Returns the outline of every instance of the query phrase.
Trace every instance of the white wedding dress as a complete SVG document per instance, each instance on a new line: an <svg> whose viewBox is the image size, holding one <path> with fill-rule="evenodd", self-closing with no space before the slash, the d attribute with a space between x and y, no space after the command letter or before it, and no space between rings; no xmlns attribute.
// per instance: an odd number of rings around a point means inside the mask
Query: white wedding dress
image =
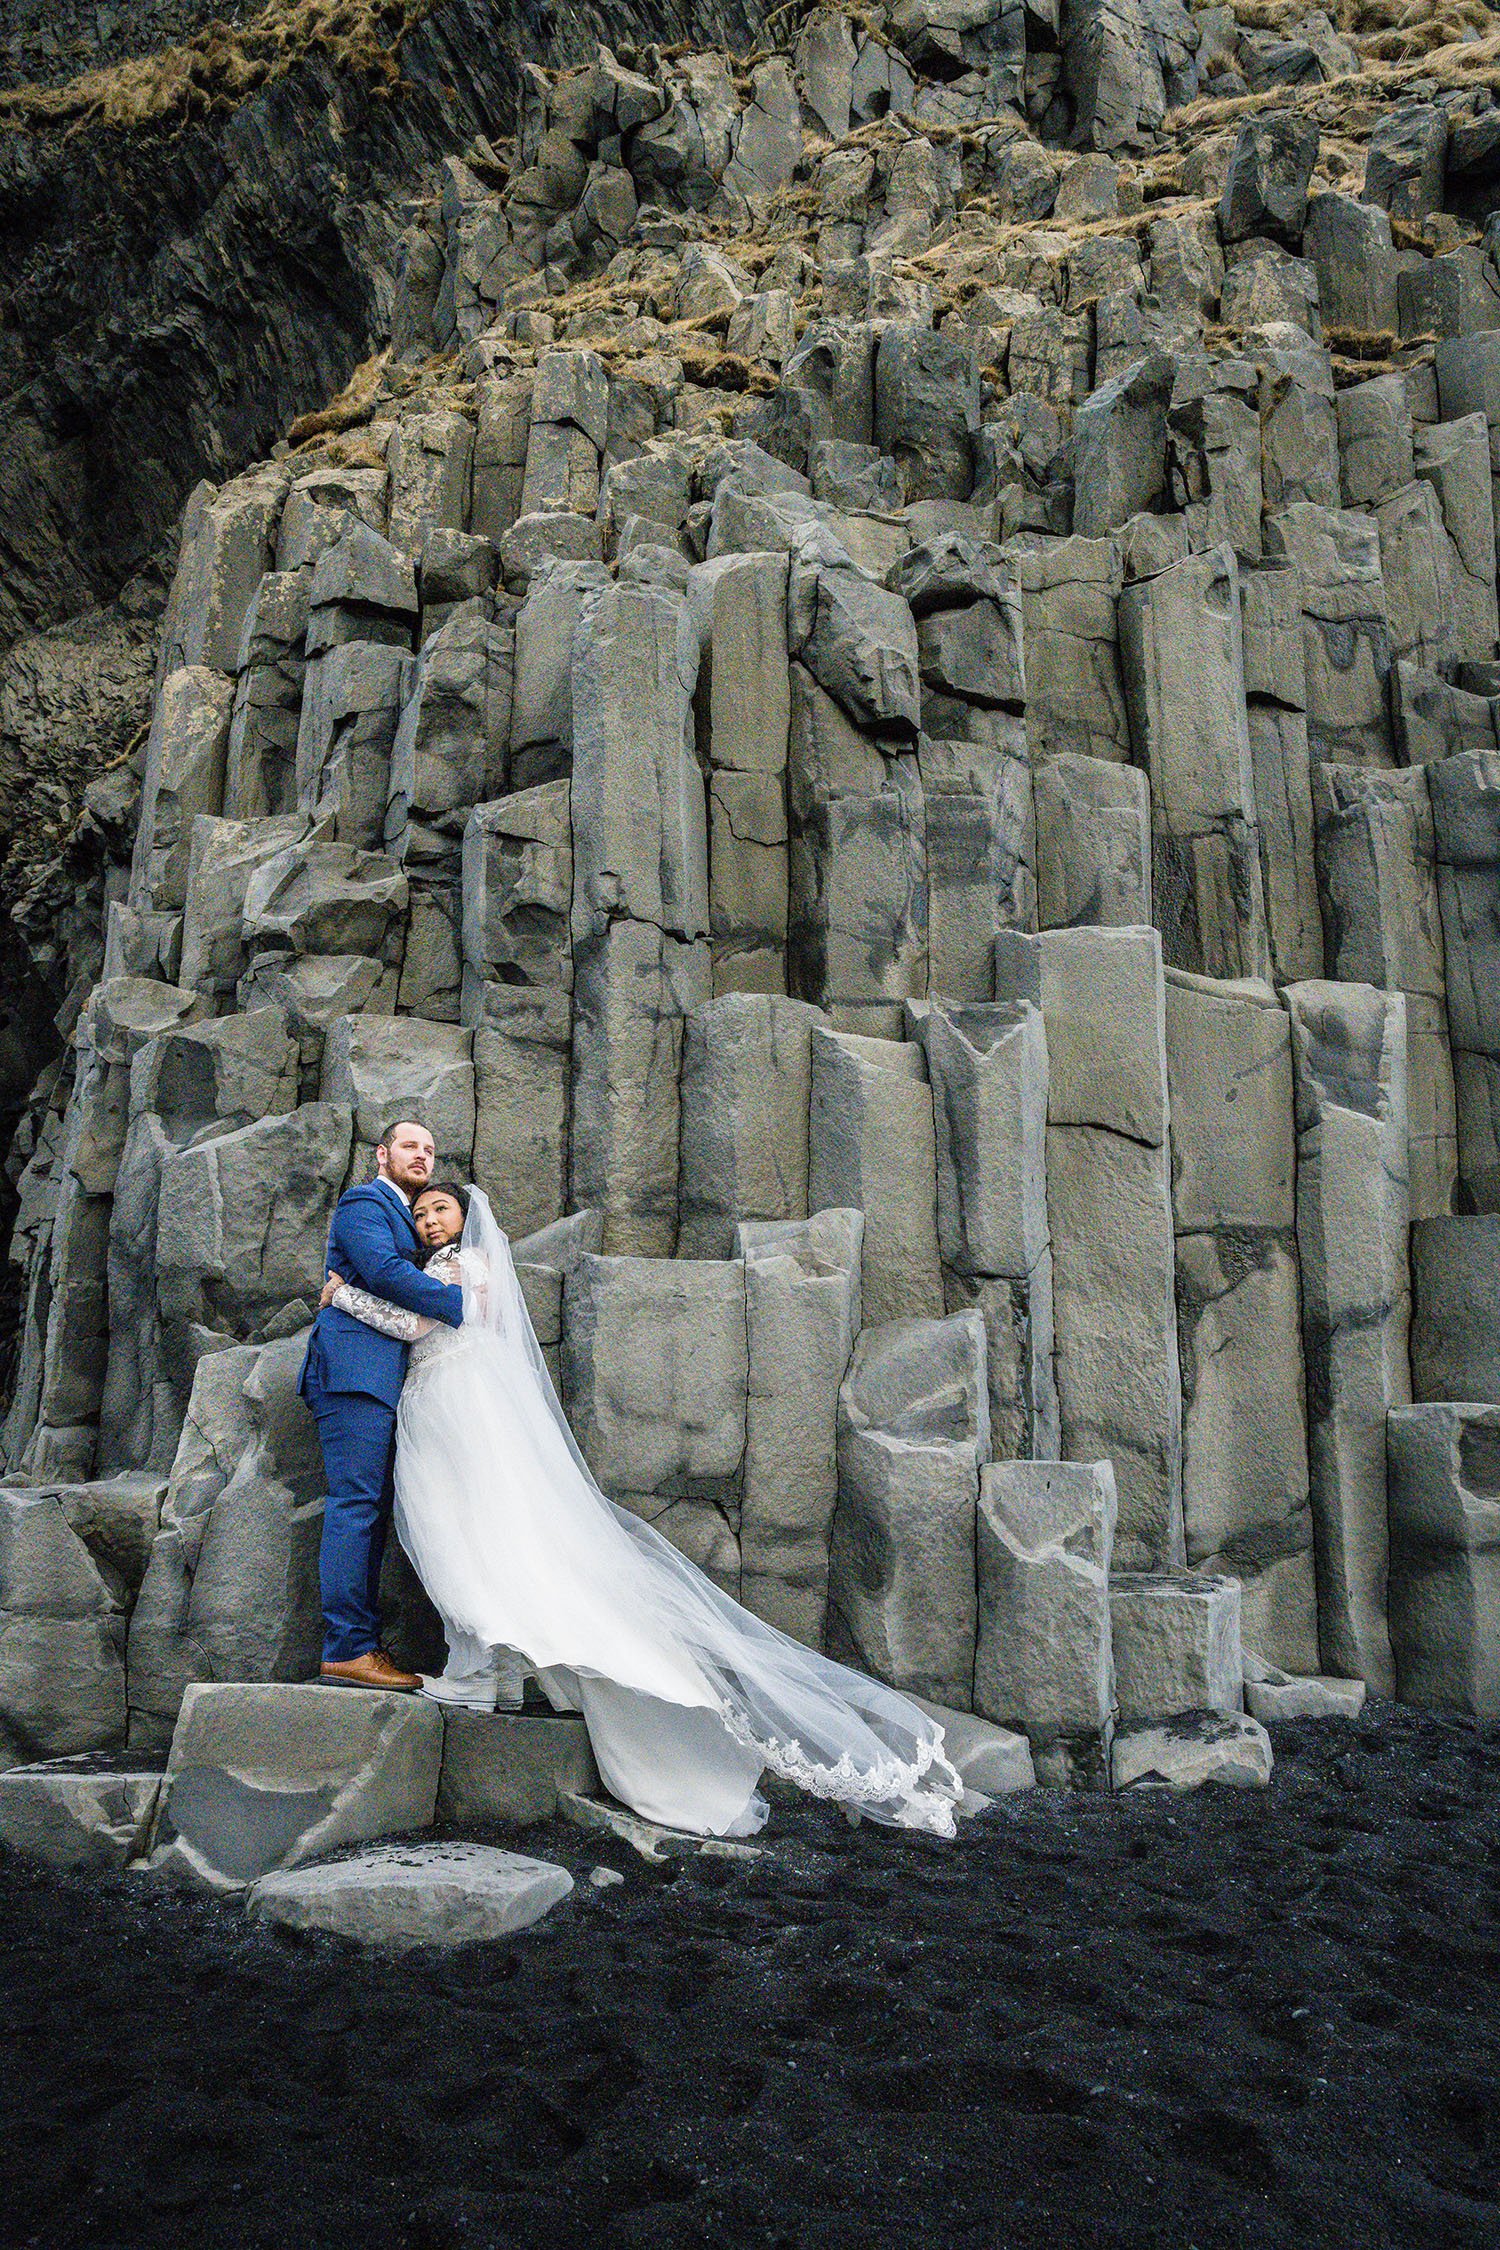
<svg viewBox="0 0 1500 2250"><path fill-rule="evenodd" d="M766 1770L886 1823L951 1836L963 1784L943 1753L942 1728L900 1693L811 1651L742 1609L645 1522L609 1501L593 1480L557 1400L523 1300L508 1246L481 1191L474 1191L462 1245L434 1253L426 1270L465 1287L464 1326L434 1325L350 1287L335 1300L358 1317L414 1340L398 1416L394 1521L398 1537L441 1616L453 1651L450 1674L519 1652L557 1710L582 1710L601 1777L616 1797L650 1819L693 1832L740 1836L759 1829L768 1813L757 1786Z"/></svg>

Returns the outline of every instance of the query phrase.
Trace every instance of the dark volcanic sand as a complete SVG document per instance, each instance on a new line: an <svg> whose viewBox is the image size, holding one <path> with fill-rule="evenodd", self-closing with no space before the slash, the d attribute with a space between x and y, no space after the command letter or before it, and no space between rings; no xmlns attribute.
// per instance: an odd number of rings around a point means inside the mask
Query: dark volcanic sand
<svg viewBox="0 0 1500 2250"><path fill-rule="evenodd" d="M1011 2245L1273 2246L1277 2250L1500 2246L1500 1747L1461 1725L1385 1708L1361 1722L1280 1729L1271 1792L1011 1800L966 1829L955 1847L848 1824L824 1806L778 1805L766 1855L750 1865L700 1858L661 1872L561 1827L500 1838L586 1869L607 1860L629 1873L623 1886L581 1890L536 1931L494 1946L388 1962L250 1926L237 1905L180 1896L136 1879L56 1878L0 1854L0 2239L5 2243L435 2250L563 2245L1007 2248Z"/></svg>

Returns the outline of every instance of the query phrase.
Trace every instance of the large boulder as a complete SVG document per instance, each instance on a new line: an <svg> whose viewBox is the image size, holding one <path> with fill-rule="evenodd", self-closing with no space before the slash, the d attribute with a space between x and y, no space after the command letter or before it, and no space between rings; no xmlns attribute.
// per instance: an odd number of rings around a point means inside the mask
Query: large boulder
<svg viewBox="0 0 1500 2250"><path fill-rule="evenodd" d="M328 1864L267 1874L254 1883L247 1902L251 1917L298 1931L321 1930L383 1952L400 1953L418 1946L455 1946L496 1940L532 1926L572 1891L573 1878L556 1864L475 1842L450 1841L434 1844L377 1847Z"/></svg>
<svg viewBox="0 0 1500 2250"><path fill-rule="evenodd" d="M315 1686L198 1684L188 1688L174 1734L156 1812L149 1857L152 1871L187 1887L219 1893L240 1891L274 1869L297 1867L352 1843L432 1825L442 1753L443 1725L440 1710L419 1698Z"/></svg>

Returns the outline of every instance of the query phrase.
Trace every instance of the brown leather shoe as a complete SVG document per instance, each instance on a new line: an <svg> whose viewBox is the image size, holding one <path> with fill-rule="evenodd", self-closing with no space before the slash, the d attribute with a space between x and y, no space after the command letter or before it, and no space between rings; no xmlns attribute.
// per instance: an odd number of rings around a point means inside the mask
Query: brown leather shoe
<svg viewBox="0 0 1500 2250"><path fill-rule="evenodd" d="M408 1693L415 1692L420 1684L419 1677L399 1669L386 1652L378 1649L346 1661L333 1663L325 1662L321 1665L321 1678L324 1683L373 1690Z"/></svg>

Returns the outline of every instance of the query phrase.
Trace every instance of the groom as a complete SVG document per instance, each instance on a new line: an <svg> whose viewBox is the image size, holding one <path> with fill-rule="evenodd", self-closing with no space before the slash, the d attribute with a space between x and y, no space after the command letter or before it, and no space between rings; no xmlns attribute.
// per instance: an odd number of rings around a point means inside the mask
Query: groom
<svg viewBox="0 0 1500 2250"><path fill-rule="evenodd" d="M325 1630L321 1678L330 1684L412 1692L419 1678L398 1668L379 1644L377 1589L391 1503L397 1407L410 1347L328 1305L316 1317L298 1388L317 1420L328 1490L319 1561ZM455 1327L463 1322L463 1290L425 1275L409 1203L430 1181L435 1159L435 1141L424 1126L408 1119L387 1126L376 1149L377 1177L344 1193L335 1211L328 1248L328 1268L383 1299Z"/></svg>

